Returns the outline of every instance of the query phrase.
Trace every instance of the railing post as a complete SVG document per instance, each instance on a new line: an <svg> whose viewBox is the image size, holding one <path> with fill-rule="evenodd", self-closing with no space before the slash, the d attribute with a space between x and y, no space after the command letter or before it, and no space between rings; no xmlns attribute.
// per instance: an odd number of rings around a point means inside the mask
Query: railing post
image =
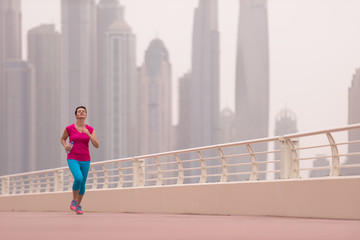
<svg viewBox="0 0 360 240"><path fill-rule="evenodd" d="M20 193L23 194L25 193L25 184L24 180L25 182L24 177L26 176L21 176L20 179L20 184L21 188Z"/></svg>
<svg viewBox="0 0 360 240"><path fill-rule="evenodd" d="M63 170L58 170L54 172L54 191L57 192L62 191L63 189L63 177L64 173Z"/></svg>
<svg viewBox="0 0 360 240"><path fill-rule="evenodd" d="M9 193L12 194L16 194L16 182L14 177L10 177L9 180L10 184L9 189Z"/></svg>
<svg viewBox="0 0 360 240"><path fill-rule="evenodd" d="M160 161L158 159L156 155L154 158L154 159L156 163L157 169L157 179L156 186L158 186L162 185L163 173L161 167Z"/></svg>
<svg viewBox="0 0 360 240"><path fill-rule="evenodd" d="M218 151L220 155L222 162L222 173L221 177L220 182L227 182L228 180L228 166L226 158L224 153L222 149L220 148L218 148Z"/></svg>
<svg viewBox="0 0 360 240"><path fill-rule="evenodd" d="M37 182L36 187L36 192L39 193L40 193L41 189L41 181L38 173L36 176L36 184Z"/></svg>
<svg viewBox="0 0 360 240"><path fill-rule="evenodd" d="M330 144L332 154L331 169L330 176L339 176L340 170L340 166L339 168L340 163L339 154L337 146L335 141L331 134L332 133L326 133L328 139Z"/></svg>
<svg viewBox="0 0 360 240"><path fill-rule="evenodd" d="M206 183L207 177L207 169L205 161L203 156L201 152L199 151L197 151L200 161L201 165L201 176L199 182L200 183Z"/></svg>
<svg viewBox="0 0 360 240"><path fill-rule="evenodd" d="M297 148L299 143L298 139L285 139L282 137L278 140L280 140L281 146L280 150L281 156L281 179L295 178L299 178L299 163L297 159L298 157L298 153L295 148Z"/></svg>
<svg viewBox="0 0 360 240"><path fill-rule="evenodd" d="M123 187L124 179L123 172L121 167L120 162L116 162L116 164L118 168L118 177L119 175L118 186L116 187L121 188Z"/></svg>
<svg viewBox="0 0 360 240"><path fill-rule="evenodd" d="M50 180L49 173L47 172L45 173L46 179L46 192L50 192Z"/></svg>
<svg viewBox="0 0 360 240"><path fill-rule="evenodd" d="M108 189L109 185L109 175L107 170L105 166L105 164L103 164L101 165L104 173L104 180L103 189Z"/></svg>
<svg viewBox="0 0 360 240"><path fill-rule="evenodd" d="M29 178L29 193L34 193L35 189L34 191L34 184L33 180L34 182L34 177L31 175Z"/></svg>
<svg viewBox="0 0 360 240"><path fill-rule="evenodd" d="M177 182L178 186L179 184L183 184L184 180L184 171L182 163L180 158L177 153L176 155L175 153L176 162L177 160L178 170L178 178Z"/></svg>
<svg viewBox="0 0 360 240"><path fill-rule="evenodd" d="M248 150L251 160L251 165L252 169L251 172L250 181L253 181L258 180L258 166L256 157L255 153L252 148L248 143L246 146Z"/></svg>
<svg viewBox="0 0 360 240"><path fill-rule="evenodd" d="M140 187L145 185L145 160L143 159L133 159L133 186L136 187Z"/></svg>
<svg viewBox="0 0 360 240"><path fill-rule="evenodd" d="M1 194L3 195L7 195L9 194L10 186L10 182L8 177L3 177L1 182L2 186L2 190Z"/></svg>

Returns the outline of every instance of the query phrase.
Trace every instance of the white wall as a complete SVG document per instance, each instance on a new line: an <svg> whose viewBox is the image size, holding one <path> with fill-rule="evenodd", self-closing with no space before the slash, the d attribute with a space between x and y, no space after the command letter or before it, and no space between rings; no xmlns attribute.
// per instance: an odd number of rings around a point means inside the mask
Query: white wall
<svg viewBox="0 0 360 240"><path fill-rule="evenodd" d="M204 184L137 188L110 190L91 190L87 191L82 204L84 211L99 212L121 212L154 213L199 214L242 215L252 215L298 217L348 219L360 219L360 177L346 177L342 178L331 178L300 180L280 180L269 182L251 182L216 184ZM0 211L68 211L72 195L69 191L65 193L31 194L11 196L0 196Z"/></svg>

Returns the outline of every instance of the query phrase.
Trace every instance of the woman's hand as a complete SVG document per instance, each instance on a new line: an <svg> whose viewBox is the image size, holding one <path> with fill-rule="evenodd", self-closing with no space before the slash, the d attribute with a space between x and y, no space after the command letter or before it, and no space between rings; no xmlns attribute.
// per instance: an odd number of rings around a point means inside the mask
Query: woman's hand
<svg viewBox="0 0 360 240"><path fill-rule="evenodd" d="M71 151L71 147L67 145L66 144L65 150L66 152L70 152Z"/></svg>
<svg viewBox="0 0 360 240"><path fill-rule="evenodd" d="M85 128L81 131L84 133L85 133L90 137L91 134L90 133L88 129L86 128Z"/></svg>

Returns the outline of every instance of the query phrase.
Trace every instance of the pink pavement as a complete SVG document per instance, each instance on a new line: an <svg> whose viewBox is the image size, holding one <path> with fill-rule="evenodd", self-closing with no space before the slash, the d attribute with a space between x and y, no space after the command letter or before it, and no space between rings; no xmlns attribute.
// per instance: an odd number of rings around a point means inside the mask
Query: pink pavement
<svg viewBox="0 0 360 240"><path fill-rule="evenodd" d="M340 239L355 240L360 239L360 221L352 220L341 220L294 218L272 217L242 216L177 215L173 214L143 214L121 213L94 213L84 212L84 215L78 215L70 212L0 212L0 240L41 239L62 240L66 239L107 240L115 239L134 240L163 240L184 239L208 240L213 239L220 240L251 240L264 239L269 240L273 239L280 240L304 240L308 239L321 240L336 240Z"/></svg>

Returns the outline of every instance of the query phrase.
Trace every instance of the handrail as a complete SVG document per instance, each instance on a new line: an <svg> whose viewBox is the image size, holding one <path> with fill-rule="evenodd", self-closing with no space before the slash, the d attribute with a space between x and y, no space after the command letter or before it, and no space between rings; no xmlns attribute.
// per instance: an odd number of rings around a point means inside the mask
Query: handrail
<svg viewBox="0 0 360 240"><path fill-rule="evenodd" d="M355 157L360 158L360 149L356 152L341 152L340 146L345 147L356 143L360 143L360 139L337 142L332 133L339 132L346 133L351 130L360 130L360 123L348 126L303 133L297 133L280 136L227 143L138 156L91 163L87 186L88 189L128 188L165 185L202 184L214 182L256 181L260 179L265 181L264 174L281 173L280 179L292 178L296 179L302 177L303 172L330 169L328 175L332 177L340 177L340 169L354 168L359 169L359 164L349 165L344 165L344 157ZM57 168L10 175L0 176L0 195L24 194L63 191L70 191L73 179L68 167ZM305 137L313 136L325 136L328 141L324 144L313 143L306 147L299 147ZM328 166L304 166L305 162L317 160L322 158L330 160ZM328 153L316 152L309 156L300 156L306 151L314 151L326 148ZM271 144L280 146L280 149L270 149L262 147ZM280 169L270 169L275 164L280 163ZM356 173L360 176L360 170Z"/></svg>

